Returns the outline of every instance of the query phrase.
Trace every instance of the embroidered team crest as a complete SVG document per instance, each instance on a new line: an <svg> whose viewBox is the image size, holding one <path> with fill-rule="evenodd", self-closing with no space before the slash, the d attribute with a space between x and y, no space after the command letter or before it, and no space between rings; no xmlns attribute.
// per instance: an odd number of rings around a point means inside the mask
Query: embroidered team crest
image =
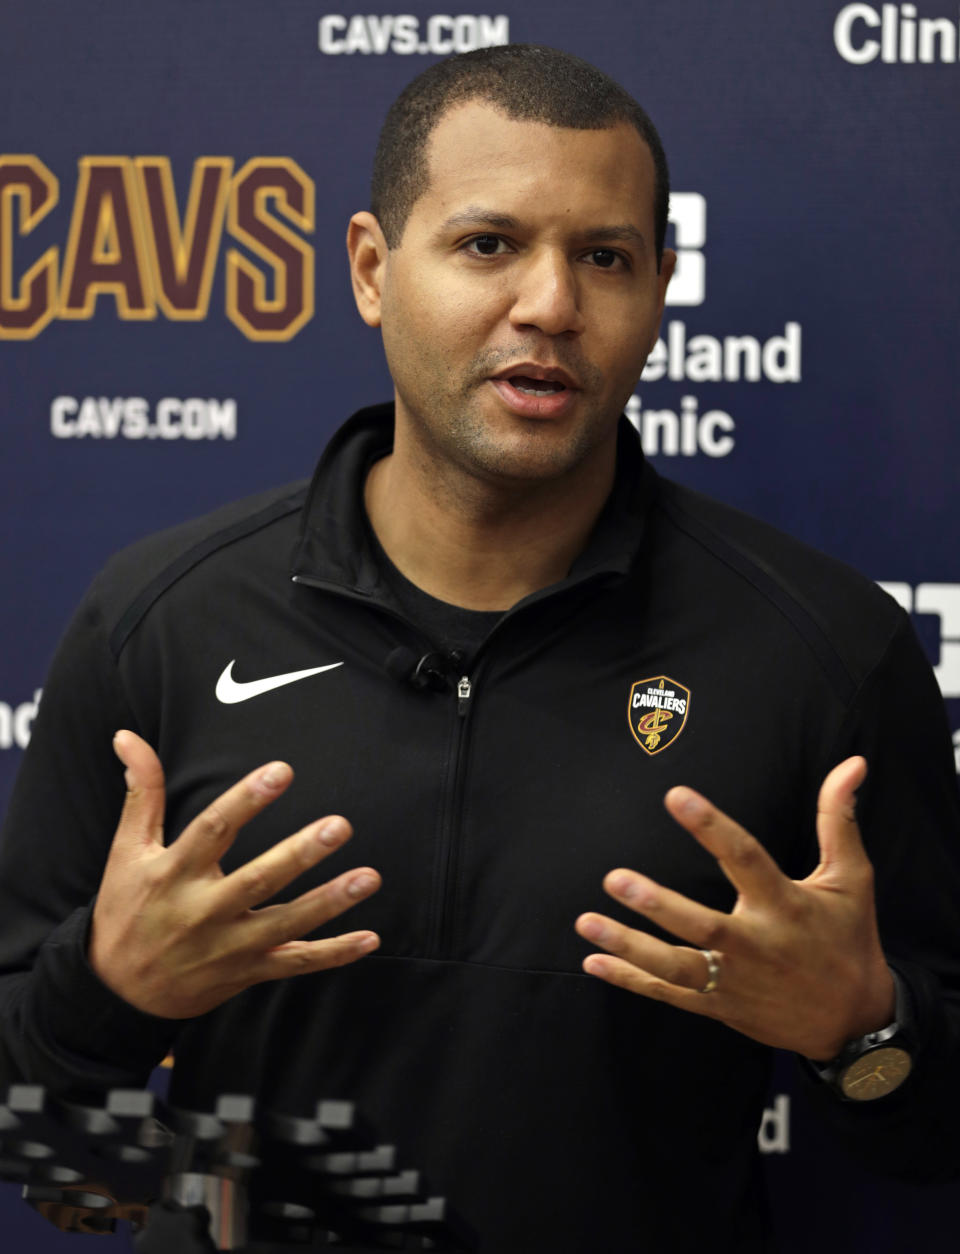
<svg viewBox="0 0 960 1254"><path fill-rule="evenodd" d="M632 735L647 754L653 756L670 746L682 732L688 717L690 702L690 690L667 676L658 676L635 682L630 691L628 706L628 721Z"/></svg>

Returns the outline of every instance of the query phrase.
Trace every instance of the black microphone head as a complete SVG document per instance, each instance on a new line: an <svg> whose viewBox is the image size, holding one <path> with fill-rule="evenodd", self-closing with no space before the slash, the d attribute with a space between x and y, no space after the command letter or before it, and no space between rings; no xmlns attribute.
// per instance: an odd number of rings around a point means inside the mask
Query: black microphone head
<svg viewBox="0 0 960 1254"><path fill-rule="evenodd" d="M440 692L447 691L451 684L451 677L449 667L449 659L442 653L436 651L423 655L417 663L413 674L410 678L412 683L419 688L429 688L434 691Z"/></svg>
<svg viewBox="0 0 960 1254"><path fill-rule="evenodd" d="M450 686L449 660L443 653L434 651L423 655L418 658L416 653L404 646L397 646L386 659L386 668L389 674L400 683L409 683L419 690L447 691Z"/></svg>

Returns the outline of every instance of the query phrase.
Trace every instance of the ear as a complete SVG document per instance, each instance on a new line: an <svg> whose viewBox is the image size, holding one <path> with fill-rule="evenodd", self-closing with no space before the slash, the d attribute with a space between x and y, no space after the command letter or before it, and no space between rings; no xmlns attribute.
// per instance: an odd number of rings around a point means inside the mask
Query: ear
<svg viewBox="0 0 960 1254"><path fill-rule="evenodd" d="M663 249L660 268L657 278L659 291L658 296L658 307L656 324L652 340L648 351L652 351L657 341L664 308L667 289L674 272L677 261L677 253L672 249Z"/></svg>
<svg viewBox="0 0 960 1254"><path fill-rule="evenodd" d="M368 326L379 327L381 322L381 302L383 275L387 260L388 248L377 218L370 212L365 211L354 214L348 226L347 243L353 290L359 313Z"/></svg>

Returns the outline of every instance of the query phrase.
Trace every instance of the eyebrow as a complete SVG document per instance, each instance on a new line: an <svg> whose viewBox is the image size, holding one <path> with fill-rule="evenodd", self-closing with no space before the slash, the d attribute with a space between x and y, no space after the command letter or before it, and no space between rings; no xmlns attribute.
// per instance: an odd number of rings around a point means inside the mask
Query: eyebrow
<svg viewBox="0 0 960 1254"><path fill-rule="evenodd" d="M498 214L480 207L471 206L459 213L453 215L441 225L440 230L444 232L450 229L465 227L477 227L488 226L506 230L518 228L520 224L518 220L508 215Z"/></svg>
<svg viewBox="0 0 960 1254"><path fill-rule="evenodd" d="M482 228L486 227L502 230L518 230L522 225L519 220L511 216L494 212L478 206L472 206L446 219L439 229L441 233L460 228ZM584 239L600 239L635 244L643 248L647 248L647 242L643 234L635 227L629 224L608 224L594 227L579 233Z"/></svg>

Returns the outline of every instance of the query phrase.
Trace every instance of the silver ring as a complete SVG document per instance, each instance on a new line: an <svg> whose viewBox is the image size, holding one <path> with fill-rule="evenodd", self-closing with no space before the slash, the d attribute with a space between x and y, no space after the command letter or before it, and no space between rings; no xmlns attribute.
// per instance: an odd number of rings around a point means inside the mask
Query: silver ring
<svg viewBox="0 0 960 1254"><path fill-rule="evenodd" d="M700 950L707 963L707 978L705 983L699 992L703 994L707 994L715 991L718 985L718 980L720 967L716 953L712 950Z"/></svg>

